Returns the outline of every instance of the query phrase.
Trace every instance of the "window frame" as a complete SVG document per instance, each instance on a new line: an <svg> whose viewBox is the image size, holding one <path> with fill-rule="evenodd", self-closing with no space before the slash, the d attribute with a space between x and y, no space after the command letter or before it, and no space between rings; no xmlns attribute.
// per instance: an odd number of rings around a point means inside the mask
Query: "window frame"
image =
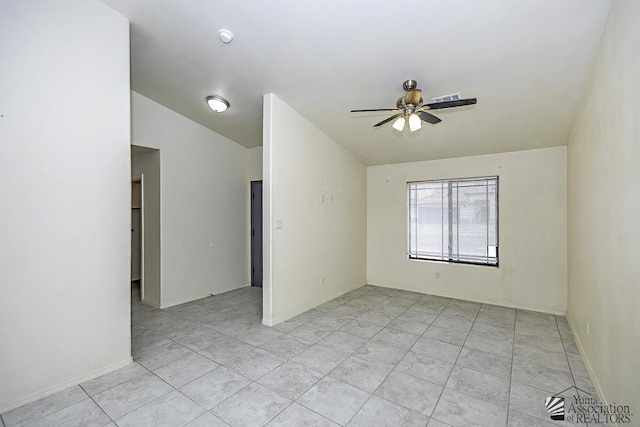
<svg viewBox="0 0 640 427"><path fill-rule="evenodd" d="M499 195L500 178L499 175L484 176L459 178L452 178L406 181L406 195L407 204L406 219L407 229L406 234L407 242L407 260L442 263L451 264L457 264L488 267L494 267L498 268L500 265L500 246ZM411 250L411 233L412 229L411 218L411 185L423 183L443 183L454 182L458 183L466 181L483 180L490 180L495 178L496 186L496 222L496 264L491 263L477 262L462 260L456 260L451 258L451 254L449 254L449 259L440 259L417 256L412 255Z"/></svg>

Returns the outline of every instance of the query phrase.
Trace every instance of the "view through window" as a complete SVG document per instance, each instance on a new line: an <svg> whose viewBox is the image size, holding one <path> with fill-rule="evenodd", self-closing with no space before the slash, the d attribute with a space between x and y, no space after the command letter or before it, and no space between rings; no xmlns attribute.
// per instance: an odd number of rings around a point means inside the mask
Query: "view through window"
<svg viewBox="0 0 640 427"><path fill-rule="evenodd" d="M412 182L408 183L409 225L408 230L409 258L420 259L491 265L498 266L498 177L483 177L432 181Z"/></svg>

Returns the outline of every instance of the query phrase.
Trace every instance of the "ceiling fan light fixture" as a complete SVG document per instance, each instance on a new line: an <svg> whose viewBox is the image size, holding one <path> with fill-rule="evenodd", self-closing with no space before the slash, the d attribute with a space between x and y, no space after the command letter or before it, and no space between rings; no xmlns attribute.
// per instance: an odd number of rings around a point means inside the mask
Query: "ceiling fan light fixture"
<svg viewBox="0 0 640 427"><path fill-rule="evenodd" d="M410 132L416 132L422 128L422 121L435 125L443 120L427 111L446 109L473 105L477 103L477 98L460 99L460 93L448 95L437 101L425 104L422 95L422 91L417 88L417 82L414 80L407 80L402 84L406 94L399 98L396 103L396 108L363 109L351 110L351 113L393 112L393 115L373 125L375 129L393 122L392 126L396 131L403 132L408 120Z"/></svg>
<svg viewBox="0 0 640 427"><path fill-rule="evenodd" d="M421 129L422 126L420 117L416 114L414 113L409 116L409 127L411 132L413 132Z"/></svg>
<svg viewBox="0 0 640 427"><path fill-rule="evenodd" d="M396 120L395 120L392 126L395 130L402 132L404 130L405 124L405 119L404 117L400 117Z"/></svg>
<svg viewBox="0 0 640 427"><path fill-rule="evenodd" d="M207 96L206 100L210 108L215 112L221 113L228 109L230 105L228 101L220 96L217 95Z"/></svg>

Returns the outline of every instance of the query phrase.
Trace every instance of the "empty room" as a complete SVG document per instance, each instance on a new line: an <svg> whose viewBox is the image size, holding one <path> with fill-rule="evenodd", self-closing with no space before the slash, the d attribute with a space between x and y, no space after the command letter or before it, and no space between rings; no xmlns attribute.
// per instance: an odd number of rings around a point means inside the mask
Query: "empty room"
<svg viewBox="0 0 640 427"><path fill-rule="evenodd" d="M640 425L640 253L640 192L634 190L640 147L640 54L640 2L632 0L428 0L401 5L377 0L340 2L283 1L3 0L0 4L0 177L2 200L0 236L0 426L355 426L492 427Z"/></svg>

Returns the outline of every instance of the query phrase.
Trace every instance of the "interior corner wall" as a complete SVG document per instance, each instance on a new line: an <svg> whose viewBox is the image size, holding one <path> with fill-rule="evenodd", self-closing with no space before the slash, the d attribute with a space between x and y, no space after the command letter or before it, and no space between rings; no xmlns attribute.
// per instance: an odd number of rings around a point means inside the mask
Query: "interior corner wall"
<svg viewBox="0 0 640 427"><path fill-rule="evenodd" d="M633 413L632 424L640 422L640 264L640 193L638 189L638 160L640 156L640 104L640 56L637 49L640 36L640 2L633 0L616 0L612 6L592 72L591 81L581 111L576 120L568 148L568 221L569 273L568 318L595 385L602 398L610 404L630 405ZM587 335L586 322L590 325Z"/></svg>
<svg viewBox="0 0 640 427"><path fill-rule="evenodd" d="M161 307L166 307L235 289L247 285L248 199L248 149L137 93L132 91L132 144L160 150L161 258Z"/></svg>
<svg viewBox="0 0 640 427"><path fill-rule="evenodd" d="M161 307L161 233L160 188L160 150L153 150L132 157L131 165L132 169L132 178L143 176L143 220L144 230L142 266L143 270L143 283L144 291L143 301L155 307Z"/></svg>
<svg viewBox="0 0 640 427"><path fill-rule="evenodd" d="M130 146L129 27L125 19L97 0L25 0L17 2L0 2L0 174L1 211L0 218L0 413L130 363Z"/></svg>
<svg viewBox="0 0 640 427"><path fill-rule="evenodd" d="M258 181L263 179L263 147L259 146L248 150L249 152L249 181Z"/></svg>
<svg viewBox="0 0 640 427"><path fill-rule="evenodd" d="M264 224L265 259L264 324L275 324L366 283L366 169L363 164L275 95L267 94L264 99Z"/></svg>
<svg viewBox="0 0 640 427"><path fill-rule="evenodd" d="M385 286L469 300L554 313L565 313L567 280L566 251L566 147L555 147L542 149L468 157L368 167L367 240L367 276L369 284ZM407 182L413 181L492 176L499 176L499 267L458 264L408 259L407 229Z"/></svg>

